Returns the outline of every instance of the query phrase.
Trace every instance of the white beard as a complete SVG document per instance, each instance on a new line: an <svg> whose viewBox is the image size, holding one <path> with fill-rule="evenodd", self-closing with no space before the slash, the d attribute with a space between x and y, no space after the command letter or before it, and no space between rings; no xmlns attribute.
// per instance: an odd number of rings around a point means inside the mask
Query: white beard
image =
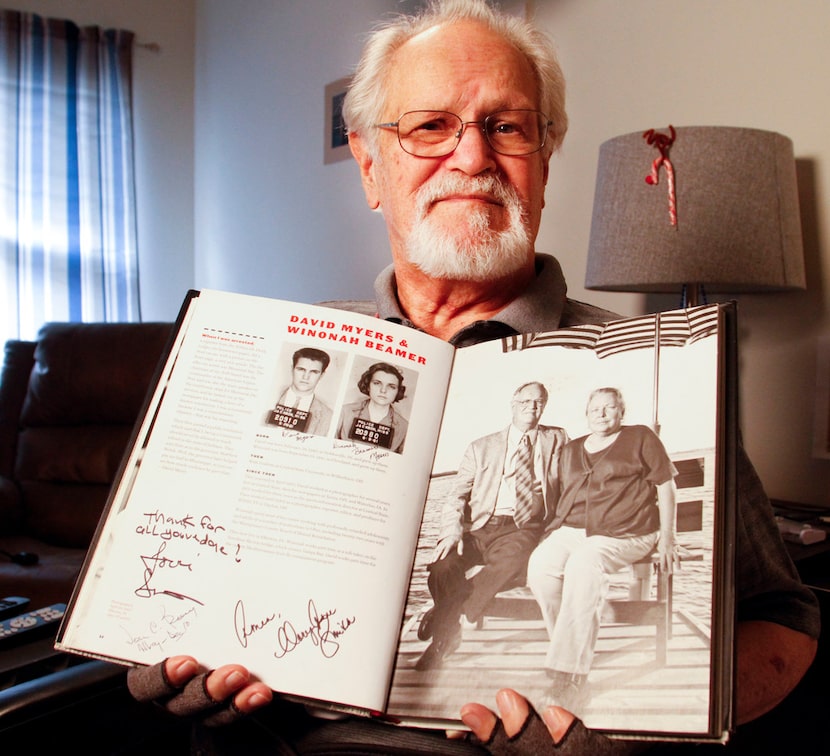
<svg viewBox="0 0 830 756"><path fill-rule="evenodd" d="M485 281L508 277L527 263L532 243L523 215L520 199L513 188L502 183L492 176L467 178L452 175L423 186L418 192L415 221L407 241L407 257L410 262L430 277L454 280ZM502 202L508 211L508 226L502 231L490 230L487 210L483 208L471 212L456 232L440 230L428 215L428 206L441 197L464 191L487 192Z"/></svg>

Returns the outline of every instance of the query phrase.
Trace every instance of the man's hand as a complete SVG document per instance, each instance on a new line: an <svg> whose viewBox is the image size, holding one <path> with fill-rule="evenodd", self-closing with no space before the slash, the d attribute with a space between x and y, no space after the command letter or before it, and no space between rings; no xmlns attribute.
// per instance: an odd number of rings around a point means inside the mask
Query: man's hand
<svg viewBox="0 0 830 756"><path fill-rule="evenodd" d="M463 554L463 541L451 536L447 536L438 542L434 549L432 559L432 563L437 562L449 555L453 549L457 549L459 555Z"/></svg>
<svg viewBox="0 0 830 756"><path fill-rule="evenodd" d="M532 709L526 699L510 688L498 692L496 699L502 719L483 705L476 703L466 704L461 710L461 719L491 754L510 756L554 752L560 756L580 756L587 753L593 756L620 756L637 753L641 750L641 744L614 740L585 728L581 721L561 707L551 706L544 710L541 717Z"/></svg>
<svg viewBox="0 0 830 756"><path fill-rule="evenodd" d="M132 668L128 674L128 688L137 701L152 701L174 714L182 716L201 716L205 724L212 725L227 724L269 703L272 698L272 691L263 683L251 680L251 675L245 667L235 664L224 665L210 672L205 671L192 656L174 656L153 666Z"/></svg>

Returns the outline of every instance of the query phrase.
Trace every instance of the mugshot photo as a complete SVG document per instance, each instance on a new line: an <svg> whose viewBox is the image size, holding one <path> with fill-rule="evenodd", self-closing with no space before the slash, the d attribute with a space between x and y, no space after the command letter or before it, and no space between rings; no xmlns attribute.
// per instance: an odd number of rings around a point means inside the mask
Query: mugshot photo
<svg viewBox="0 0 830 756"><path fill-rule="evenodd" d="M362 359L355 361L344 405L341 412L336 435L338 439L349 440L381 447L399 454L403 452L408 428L416 378L416 373L389 362Z"/></svg>
<svg viewBox="0 0 830 756"><path fill-rule="evenodd" d="M330 434L334 413L332 408L337 394L342 356L338 352L297 344L286 344L280 362L281 367L275 404L267 413L266 422L270 425L311 435L325 436Z"/></svg>

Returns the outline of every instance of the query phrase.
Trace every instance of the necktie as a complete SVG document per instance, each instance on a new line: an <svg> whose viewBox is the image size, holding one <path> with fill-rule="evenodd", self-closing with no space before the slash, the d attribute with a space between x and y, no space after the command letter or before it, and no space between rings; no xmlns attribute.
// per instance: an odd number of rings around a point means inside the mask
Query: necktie
<svg viewBox="0 0 830 756"><path fill-rule="evenodd" d="M531 519L533 513L533 501L534 473L532 448L527 433L520 440L515 457L514 475L515 493L515 501L514 520L519 529Z"/></svg>

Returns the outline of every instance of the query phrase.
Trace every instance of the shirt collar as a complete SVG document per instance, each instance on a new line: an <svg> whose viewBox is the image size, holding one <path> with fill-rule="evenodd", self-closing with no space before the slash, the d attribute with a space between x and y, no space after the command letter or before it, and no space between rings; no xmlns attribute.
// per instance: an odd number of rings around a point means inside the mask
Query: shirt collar
<svg viewBox="0 0 830 756"><path fill-rule="evenodd" d="M521 430L511 423L508 432L508 446L513 447L517 446L524 435L527 435L531 445L535 444L536 438L538 431L538 425L535 427L526 431Z"/></svg>
<svg viewBox="0 0 830 756"><path fill-rule="evenodd" d="M463 328L451 338L450 342L457 346L463 346L480 341L515 334L533 332L543 332L558 329L564 307L567 288L561 268L557 260L549 255L537 254L535 260L536 276L522 294L507 305L495 317L485 321L478 321ZM402 312L399 304L393 265L388 265L378 276L375 282L375 293L379 317L411 327L416 327Z"/></svg>

